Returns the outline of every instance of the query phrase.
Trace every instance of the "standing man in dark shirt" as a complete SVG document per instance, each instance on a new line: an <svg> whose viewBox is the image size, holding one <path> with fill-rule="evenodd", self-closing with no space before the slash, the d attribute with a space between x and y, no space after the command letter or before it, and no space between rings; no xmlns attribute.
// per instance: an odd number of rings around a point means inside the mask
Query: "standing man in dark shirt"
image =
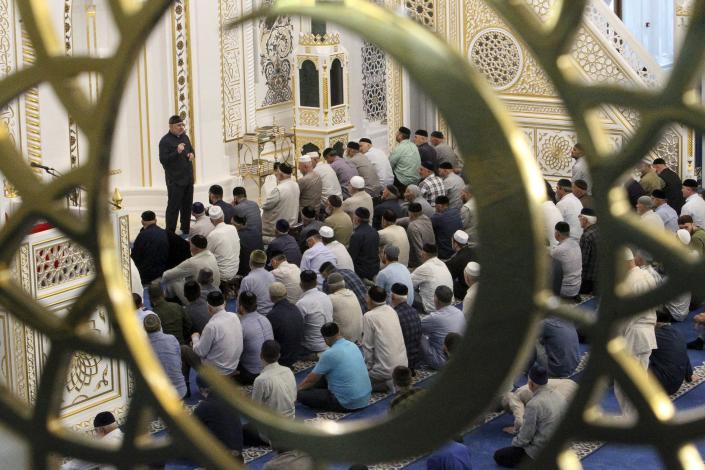
<svg viewBox="0 0 705 470"><path fill-rule="evenodd" d="M663 190L666 194L666 198L669 205L675 209L679 215L682 207L685 202L681 191L682 187L682 182L678 175L666 165L664 158L656 158L651 165L658 175L665 183Z"/></svg>
<svg viewBox="0 0 705 470"><path fill-rule="evenodd" d="M348 250L355 266L355 271L360 278L372 281L379 271L380 266L378 253L379 241L379 233L371 227L369 223L370 219L370 212L366 207L357 208L353 217L354 230L350 240L350 244Z"/></svg>
<svg viewBox="0 0 705 470"><path fill-rule="evenodd" d="M240 261L237 275L246 276L250 271L250 267L249 263L251 253L256 250L264 250L261 232L257 232L253 227L247 224L247 220L244 216L236 215L233 219L233 223L237 230L240 241Z"/></svg>
<svg viewBox="0 0 705 470"><path fill-rule="evenodd" d="M233 206L235 210L235 215L239 216L247 221L247 227L253 229L261 238L262 229L261 210L257 203L247 199L247 194L244 187L235 187L233 190Z"/></svg>
<svg viewBox="0 0 705 470"><path fill-rule="evenodd" d="M141 216L141 220L143 227L134 242L131 252L131 256L139 272L142 284L144 286L161 277L163 273L167 268L169 257L169 241L166 231L156 224L156 214L152 211L144 211Z"/></svg>
<svg viewBox="0 0 705 470"><path fill-rule="evenodd" d="M453 288L455 297L459 299L463 299L467 293L468 287L465 281L464 271L468 263L472 261L477 261L477 257L473 248L468 245L469 237L466 232L462 230L458 230L453 235L452 246L455 253L449 260L445 262L447 267L453 278Z"/></svg>
<svg viewBox="0 0 705 470"><path fill-rule="evenodd" d="M438 168L438 159L436 149L428 143L428 131L420 129L415 132L414 143L417 145L422 165L425 161L431 164L434 172L437 172Z"/></svg>
<svg viewBox="0 0 705 470"><path fill-rule="evenodd" d="M272 309L267 317L271 324L274 338L281 346L281 354L278 362L282 365L291 368L296 361L303 355L303 349L302 345L304 332L304 320L301 312L298 307L287 300L287 291L285 285L279 282L274 282L269 288L270 299L273 304Z"/></svg>
<svg viewBox="0 0 705 470"><path fill-rule="evenodd" d="M452 245L453 235L459 230L463 230L463 225L459 210L456 208L449 207L449 198L446 196L438 196L435 201L435 208L436 212L431 218L433 228L438 249L438 257L442 260L447 260L453 256L454 252Z"/></svg>
<svg viewBox="0 0 705 470"><path fill-rule="evenodd" d="M159 142L159 157L164 169L168 194L168 201L166 211L166 230L176 232L177 217L180 213L181 232L188 234L190 227L191 208L193 201L193 189L194 179L193 170L194 150L188 136L185 131L185 124L180 116L174 115L169 120L169 131Z"/></svg>
<svg viewBox="0 0 705 470"><path fill-rule="evenodd" d="M212 185L209 189L209 200L210 204L219 206L223 210L224 218L224 222L227 224L232 224L232 219L235 214L235 209L232 205L228 203L223 200L223 190L222 186L218 185Z"/></svg>

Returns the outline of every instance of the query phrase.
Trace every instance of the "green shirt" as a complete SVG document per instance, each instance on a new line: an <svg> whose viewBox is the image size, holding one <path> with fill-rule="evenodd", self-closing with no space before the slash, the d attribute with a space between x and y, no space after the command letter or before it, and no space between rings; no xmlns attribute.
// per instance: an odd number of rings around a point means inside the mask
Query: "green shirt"
<svg viewBox="0 0 705 470"><path fill-rule="evenodd" d="M405 185L417 184L419 180L419 169L421 165L420 155L417 146L408 139L399 143L392 151L389 156L389 160L395 175L398 181Z"/></svg>
<svg viewBox="0 0 705 470"><path fill-rule="evenodd" d="M162 330L165 334L174 335L180 344L185 344L185 340L188 339L191 333L191 323L190 319L181 306L175 303L169 302L163 299L160 299L152 303L153 310L159 317L161 322Z"/></svg>
<svg viewBox="0 0 705 470"><path fill-rule="evenodd" d="M691 236L691 241L689 245L690 247L696 249L701 256L705 255L705 231L701 228L697 228Z"/></svg>

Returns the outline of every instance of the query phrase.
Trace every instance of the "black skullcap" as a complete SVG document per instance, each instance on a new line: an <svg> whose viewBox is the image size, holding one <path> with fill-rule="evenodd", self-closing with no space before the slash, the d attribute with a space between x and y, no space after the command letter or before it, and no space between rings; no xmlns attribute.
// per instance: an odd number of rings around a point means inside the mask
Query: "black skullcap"
<svg viewBox="0 0 705 470"><path fill-rule="evenodd" d="M339 328L337 324L333 322L328 322L323 325L320 330L321 334L324 338L328 338L336 336L339 332Z"/></svg>
<svg viewBox="0 0 705 470"><path fill-rule="evenodd" d="M174 115L169 118L169 124L175 124L183 122L183 120L180 115Z"/></svg>
<svg viewBox="0 0 705 470"><path fill-rule="evenodd" d="M289 230L290 226L287 220L283 219L279 219L276 223L276 230L282 233L287 233Z"/></svg>
<svg viewBox="0 0 705 470"><path fill-rule="evenodd" d="M222 186L218 185L211 185L209 189L209 193L222 197L224 193Z"/></svg>
<svg viewBox="0 0 705 470"><path fill-rule="evenodd" d="M401 283L394 283L391 288L391 292L394 294L401 296L406 296L408 293L408 287L405 285Z"/></svg>
<svg viewBox="0 0 705 470"><path fill-rule="evenodd" d="M574 185L580 189L586 191L588 190L588 185L586 181L579 179L577 180L575 180Z"/></svg>
<svg viewBox="0 0 705 470"><path fill-rule="evenodd" d="M556 184L560 187L567 188L571 188L572 190L572 184L570 180L568 179L559 179L558 183Z"/></svg>
<svg viewBox="0 0 705 470"><path fill-rule="evenodd" d="M397 221L397 215L393 210L389 209L387 209L383 214L383 219L386 221L391 222L393 223Z"/></svg>
<svg viewBox="0 0 705 470"><path fill-rule="evenodd" d="M425 243L422 248L423 251L429 254L436 255L437 253L437 247L435 244Z"/></svg>
<svg viewBox="0 0 705 470"><path fill-rule="evenodd" d="M312 219L316 217L316 212L314 208L310 206L307 206L302 209L302 215L307 218Z"/></svg>
<svg viewBox="0 0 705 470"><path fill-rule="evenodd" d="M305 270L301 272L300 277L300 281L309 283L312 282L316 282L317 280L317 275L314 271L310 270Z"/></svg>
<svg viewBox="0 0 705 470"><path fill-rule="evenodd" d="M556 231L562 234L566 235L570 233L570 227L568 223L562 221L557 223L556 222L555 229Z"/></svg>
<svg viewBox="0 0 705 470"><path fill-rule="evenodd" d="M192 213L195 214L199 214L204 213L205 209L204 205L200 202L194 202L192 206Z"/></svg>
<svg viewBox="0 0 705 470"><path fill-rule="evenodd" d="M537 364L530 369L529 374L529 379L533 382L538 385L546 385L548 381L548 374L545 368Z"/></svg>
<svg viewBox="0 0 705 470"><path fill-rule="evenodd" d="M244 291L239 294L238 300L238 304L244 308L247 312L251 312L257 309L257 298L256 294L250 291Z"/></svg>
<svg viewBox="0 0 705 470"><path fill-rule="evenodd" d="M236 197L247 197L247 195L246 191L244 187L238 186L233 189L233 196Z"/></svg>
<svg viewBox="0 0 705 470"><path fill-rule="evenodd" d="M382 303L386 301L386 292L384 288L377 286L372 286L368 291L369 298L378 303Z"/></svg>
<svg viewBox="0 0 705 470"><path fill-rule="evenodd" d="M419 135L421 136L428 137L428 133L427 131L423 129L420 129L415 132L415 135Z"/></svg>
<svg viewBox="0 0 705 470"><path fill-rule="evenodd" d="M372 144L371 140L369 138L363 137L364 138L360 138L359 141L360 143L364 142L370 144Z"/></svg>
<svg viewBox="0 0 705 470"><path fill-rule="evenodd" d="M330 147L323 150L322 156L325 158L330 155L333 156L337 156L337 151L333 148Z"/></svg>
<svg viewBox="0 0 705 470"><path fill-rule="evenodd" d="M293 171L292 166L287 163L282 163L279 165L279 169L282 173L286 174L291 175Z"/></svg>
<svg viewBox="0 0 705 470"><path fill-rule="evenodd" d="M435 202L436 205L449 205L450 201L448 197L444 195L441 195L436 197Z"/></svg>
<svg viewBox="0 0 705 470"><path fill-rule="evenodd" d="M329 271L333 271L336 269L335 265L331 262L330 261L326 261L320 266L319 271L322 275L323 274Z"/></svg>
<svg viewBox="0 0 705 470"><path fill-rule="evenodd" d="M195 236L191 237L190 242L195 246L200 249L206 249L207 247L207 238L202 235L193 235Z"/></svg>
<svg viewBox="0 0 705 470"><path fill-rule="evenodd" d="M683 181L683 186L691 188L697 188L698 186L698 184L696 180L692 179L687 179Z"/></svg>
<svg viewBox="0 0 705 470"><path fill-rule="evenodd" d="M442 132L438 131L434 131L431 133L431 137L439 138L440 139L444 139L444 135Z"/></svg>
<svg viewBox="0 0 705 470"><path fill-rule="evenodd" d="M398 129L399 133L400 133L408 137L411 135L411 132L409 128L403 126Z"/></svg>
<svg viewBox="0 0 705 470"><path fill-rule="evenodd" d="M399 189L394 185L392 184L388 185L384 188L389 192L394 195L398 198L400 195Z"/></svg>
<svg viewBox="0 0 705 470"><path fill-rule="evenodd" d="M247 220L246 216L242 215L237 215L233 216L233 221L235 224L242 225L246 225L247 221Z"/></svg>
<svg viewBox="0 0 705 470"><path fill-rule="evenodd" d="M451 170L453 169L453 165L450 162L444 161L439 166L440 169L447 169Z"/></svg>
<svg viewBox="0 0 705 470"><path fill-rule="evenodd" d="M429 161L422 161L421 164L421 166L429 170L430 171L434 171L435 169L433 162Z"/></svg>
<svg viewBox="0 0 705 470"><path fill-rule="evenodd" d="M364 220L369 220L370 216L370 211L366 208L362 207L358 207L355 211L355 214L359 219Z"/></svg>
<svg viewBox="0 0 705 470"><path fill-rule="evenodd" d="M415 202L410 204L409 203L408 210L411 213L418 213L422 212L422 208L421 204Z"/></svg>
<svg viewBox="0 0 705 470"><path fill-rule="evenodd" d="M587 208L583 208L580 213L581 215L592 216L596 216L594 209L586 207Z"/></svg>
<svg viewBox="0 0 705 470"><path fill-rule="evenodd" d="M222 305L226 302L224 296L221 291L212 291L207 294L206 300L210 306L217 307Z"/></svg>
<svg viewBox="0 0 705 470"><path fill-rule="evenodd" d="M141 215L142 222L143 221L154 221L156 220L156 216L154 212L150 210L146 211L144 211Z"/></svg>
<svg viewBox="0 0 705 470"><path fill-rule="evenodd" d="M652 164L658 164L665 165L666 163L664 159L662 158L657 158L653 160Z"/></svg>
<svg viewBox="0 0 705 470"><path fill-rule="evenodd" d="M656 189L652 191L652 195L654 198L661 199L666 199L666 195L664 190L660 189Z"/></svg>
<svg viewBox="0 0 705 470"><path fill-rule="evenodd" d="M351 141L347 143L347 148L350 148L356 150L360 150L360 146L359 143L352 141Z"/></svg>
<svg viewBox="0 0 705 470"><path fill-rule="evenodd" d="M95 428L106 426L111 424L116 423L116 419L112 413L108 411L104 411L97 414L94 419L93 424Z"/></svg>

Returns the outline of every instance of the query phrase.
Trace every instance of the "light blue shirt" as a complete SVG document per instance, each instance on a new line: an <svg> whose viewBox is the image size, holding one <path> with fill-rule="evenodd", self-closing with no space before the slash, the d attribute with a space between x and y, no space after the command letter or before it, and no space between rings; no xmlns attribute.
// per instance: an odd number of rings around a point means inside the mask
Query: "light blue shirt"
<svg viewBox="0 0 705 470"><path fill-rule="evenodd" d="M260 357L263 341L274 339L271 324L267 318L259 313L252 312L240 317L243 333L243 351L240 359L240 363L244 369L253 374L259 374L263 367L262 361Z"/></svg>
<svg viewBox="0 0 705 470"><path fill-rule="evenodd" d="M244 292L248 291L254 293L257 299L257 312L264 315L268 314L271 310L273 305L270 298L269 291L269 287L276 281L272 273L262 268L253 268L250 272L242 281L240 288L240 292Z"/></svg>
<svg viewBox="0 0 705 470"><path fill-rule="evenodd" d="M322 285L324 280L319 271L321 265L326 262L330 262L337 267L337 259L333 253L321 242L319 241L303 253L300 265L300 271L311 270L317 273L317 282L319 289Z"/></svg>
<svg viewBox="0 0 705 470"><path fill-rule="evenodd" d="M318 363L313 369L313 373L320 375L325 375L328 385L328 389L333 393L340 404L347 409L353 410L362 408L368 405L371 393L371 385L366 365L360 349L353 343L341 337L326 351L322 354Z"/></svg>
<svg viewBox="0 0 705 470"><path fill-rule="evenodd" d="M161 330L147 334L152 348L159 359L166 373L180 397L183 397L187 392L184 376L182 371L181 352L180 346L178 340L172 335L165 334Z"/></svg>
<svg viewBox="0 0 705 470"><path fill-rule="evenodd" d="M671 232L676 233L678 229L678 215L673 207L667 204L663 204L660 206L653 210L663 220L665 228Z"/></svg>
<svg viewBox="0 0 705 470"><path fill-rule="evenodd" d="M437 311L432 313L421 319L422 337L421 345L424 354L425 360L430 367L434 369L440 369L447 360L443 352L444 341L448 333L453 332L463 335L465 329L466 323L465 317L462 311L453 306L446 306Z"/></svg>
<svg viewBox="0 0 705 470"><path fill-rule="evenodd" d="M413 305L414 295L414 288L410 273L407 267L397 262L395 262L390 264L380 271L376 279L377 286L384 288L387 293L387 303L390 303L391 295L391 288L393 284L398 283L404 284L408 288L407 301L408 305Z"/></svg>

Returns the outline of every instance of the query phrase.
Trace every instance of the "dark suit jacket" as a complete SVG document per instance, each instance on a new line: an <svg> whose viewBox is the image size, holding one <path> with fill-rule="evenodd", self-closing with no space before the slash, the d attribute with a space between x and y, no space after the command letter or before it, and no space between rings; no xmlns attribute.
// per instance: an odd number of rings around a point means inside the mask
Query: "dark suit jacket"
<svg viewBox="0 0 705 470"><path fill-rule="evenodd" d="M155 279L161 276L168 267L169 253L169 240L167 232L156 224L152 224L147 227L142 229L136 238L131 251L131 256L140 274L141 281L143 285L149 284Z"/></svg>
<svg viewBox="0 0 705 470"><path fill-rule="evenodd" d="M379 234L367 223L361 223L353 232L350 241L348 250L355 266L355 272L363 279L367 279L371 280L378 274L380 265L378 252L379 242Z"/></svg>
<svg viewBox="0 0 705 470"><path fill-rule="evenodd" d="M674 171L669 168L667 168L658 175L665 183L664 191L669 205L674 208L676 212L680 214L681 209L685 202L681 191L682 189L682 181Z"/></svg>
<svg viewBox="0 0 705 470"><path fill-rule="evenodd" d="M376 230L380 230L382 228L381 224L382 218L386 210L391 210L400 218L405 216L404 211L401 206L398 199L394 199L384 200L374 208L374 212L372 225Z"/></svg>
<svg viewBox="0 0 705 470"><path fill-rule="evenodd" d="M185 132L179 137L169 132L160 139L159 148L159 159L164 168L167 185L188 186L194 183L192 163L188 159L188 153L195 153L189 138ZM184 143L186 148L180 153L177 152L177 148L180 143Z"/></svg>
<svg viewBox="0 0 705 470"><path fill-rule="evenodd" d="M274 338L281 346L281 355L278 362L283 366L290 367L299 359L303 352L302 344L304 331L304 321L300 310L286 299L275 303L267 317L271 324L273 332Z"/></svg>

